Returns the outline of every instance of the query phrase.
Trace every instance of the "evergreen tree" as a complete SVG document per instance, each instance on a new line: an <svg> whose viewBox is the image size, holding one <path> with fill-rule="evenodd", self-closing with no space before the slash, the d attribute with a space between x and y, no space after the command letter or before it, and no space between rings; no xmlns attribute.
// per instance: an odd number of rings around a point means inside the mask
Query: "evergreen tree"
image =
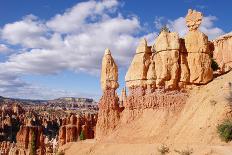
<svg viewBox="0 0 232 155"><path fill-rule="evenodd" d="M36 153L35 139L35 135L33 131L32 133L32 137L30 145L30 151L29 155L35 155Z"/></svg>
<svg viewBox="0 0 232 155"><path fill-rule="evenodd" d="M85 140L85 137L83 131L81 131L80 138L80 140Z"/></svg>

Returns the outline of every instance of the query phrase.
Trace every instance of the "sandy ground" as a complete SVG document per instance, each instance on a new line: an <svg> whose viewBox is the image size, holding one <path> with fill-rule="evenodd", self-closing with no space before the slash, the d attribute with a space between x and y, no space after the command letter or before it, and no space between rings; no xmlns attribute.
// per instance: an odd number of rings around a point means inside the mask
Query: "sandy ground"
<svg viewBox="0 0 232 155"><path fill-rule="evenodd" d="M133 121L128 123L121 122L116 130L111 135L107 136L104 140L96 142L95 140L86 140L82 142L70 143L60 149L65 149L65 153L68 155L114 155L157 155L160 153L156 150L163 144L167 145L170 150L170 155L179 154L174 151L177 150L182 151L180 150L193 149L193 155L232 155L232 143L225 143L220 140L216 131L217 125L225 119L232 119L232 114L230 104L232 104L228 99L231 90L227 87L229 82L232 82L232 71L215 79L207 85L203 86L194 87L190 92L188 100L182 111L177 113L166 110L156 110L148 109L144 111L142 115ZM126 116L126 112L122 112L122 117Z"/></svg>

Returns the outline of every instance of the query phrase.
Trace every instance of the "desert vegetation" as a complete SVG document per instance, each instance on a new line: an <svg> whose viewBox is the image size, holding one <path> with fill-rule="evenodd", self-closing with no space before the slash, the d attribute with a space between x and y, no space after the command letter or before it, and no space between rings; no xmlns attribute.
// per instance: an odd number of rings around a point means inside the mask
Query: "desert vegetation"
<svg viewBox="0 0 232 155"><path fill-rule="evenodd" d="M170 151L169 147L168 146L163 144L164 145L161 145L158 149L158 153L159 151L160 155L165 155L169 153Z"/></svg>
<svg viewBox="0 0 232 155"><path fill-rule="evenodd" d="M220 124L217 126L217 130L220 137L223 141L228 142L232 140L232 120L226 120L224 121Z"/></svg>

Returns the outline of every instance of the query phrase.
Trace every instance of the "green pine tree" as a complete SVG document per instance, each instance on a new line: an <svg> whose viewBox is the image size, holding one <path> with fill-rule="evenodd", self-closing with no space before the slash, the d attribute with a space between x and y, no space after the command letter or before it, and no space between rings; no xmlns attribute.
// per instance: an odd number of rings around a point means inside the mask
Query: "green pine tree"
<svg viewBox="0 0 232 155"><path fill-rule="evenodd" d="M30 153L28 154L32 155L35 155L36 153L35 139L35 135L33 131L32 134L32 139L30 145Z"/></svg>
<svg viewBox="0 0 232 155"><path fill-rule="evenodd" d="M85 137L83 131L81 131L80 138L80 140L85 140Z"/></svg>

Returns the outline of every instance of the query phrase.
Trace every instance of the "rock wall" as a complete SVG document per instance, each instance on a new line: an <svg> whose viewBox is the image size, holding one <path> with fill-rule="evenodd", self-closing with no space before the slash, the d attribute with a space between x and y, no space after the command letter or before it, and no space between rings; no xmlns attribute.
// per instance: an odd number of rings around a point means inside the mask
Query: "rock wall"
<svg viewBox="0 0 232 155"><path fill-rule="evenodd" d="M213 56L220 68L221 73L223 73L227 72L232 69L232 33L230 33L225 35L224 35L218 38L213 41L214 47L214 49Z"/></svg>
<svg viewBox="0 0 232 155"><path fill-rule="evenodd" d="M97 116L98 115L94 114L87 113L83 115L76 115L78 116L72 115L63 119L62 122L62 126L60 127L59 134L59 146L61 146L65 144L70 142L74 142L80 140L80 135L82 131L86 139L90 139L94 138L95 134L95 128L97 120Z"/></svg>
<svg viewBox="0 0 232 155"><path fill-rule="evenodd" d="M32 143L34 144L36 153L39 155L44 155L46 151L45 148L44 141L44 137L42 129L42 127L36 126L21 126L19 131L17 134L16 138L17 142L16 146L12 151L11 149L11 153L16 154L18 154L15 152L21 152L28 153L32 148Z"/></svg>
<svg viewBox="0 0 232 155"><path fill-rule="evenodd" d="M140 95L144 95L146 91L152 93L156 89L174 90L178 90L186 87L186 85L194 85L205 84L212 80L213 76L213 71L211 67L212 48L211 47L212 43L208 41L208 37L203 33L198 30L198 28L200 25L203 17L202 13L190 9L186 17L186 24L190 30L187 34L183 39L179 38L178 34L174 32L170 32L167 28L162 30L159 35L156 39L154 44L151 49L147 46L147 42L143 39L140 43L136 51L136 53L132 61L125 78L127 87L129 87L129 90L137 87L141 87Z"/></svg>
<svg viewBox="0 0 232 155"><path fill-rule="evenodd" d="M131 87L146 86L147 73L150 62L150 57L152 53L151 52L151 48L147 46L147 41L144 39L142 39L139 44L139 45L136 50L136 53L126 74L125 79L127 81L126 85L128 86L126 87Z"/></svg>

